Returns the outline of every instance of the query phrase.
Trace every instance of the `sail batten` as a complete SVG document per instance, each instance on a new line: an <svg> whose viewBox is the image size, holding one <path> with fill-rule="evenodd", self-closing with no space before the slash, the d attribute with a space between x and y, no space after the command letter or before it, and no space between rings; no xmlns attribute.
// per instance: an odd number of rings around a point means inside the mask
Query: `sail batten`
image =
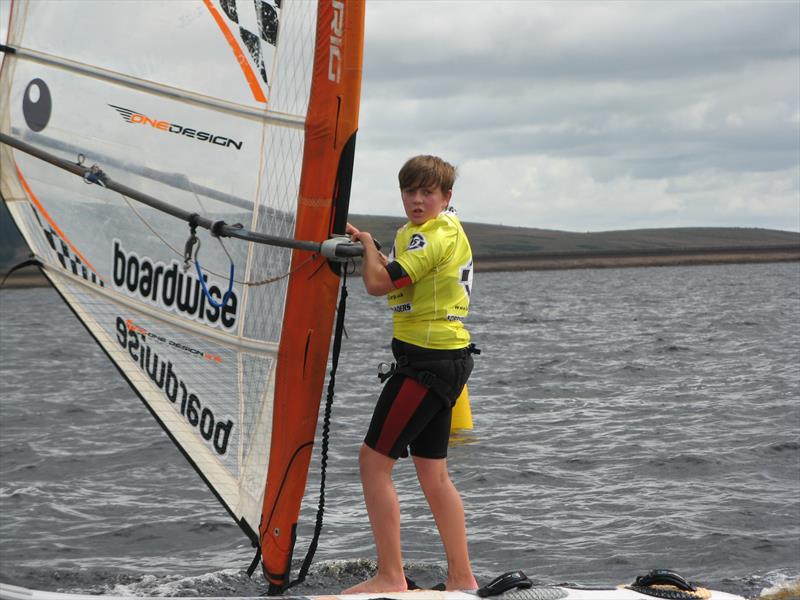
<svg viewBox="0 0 800 600"><path fill-rule="evenodd" d="M92 77L131 88L149 92L161 96L205 106L239 116L283 126L295 128L303 128L305 123L304 115L283 113L262 108L249 107L220 99L195 93L190 91L136 78L117 72L90 65L77 62L24 48L9 47L17 58L26 59L67 70L78 74Z"/></svg>
<svg viewBox="0 0 800 600"><path fill-rule="evenodd" d="M81 0L52 3L14 0L0 76L0 193L27 243L53 285L206 484L253 542L260 544L266 572L278 574L269 581L280 588L291 563L293 540L308 472L339 284L339 270L326 257L360 251L330 238L347 213L352 148L358 117L363 29L363 0L258 0L261 18L247 21L234 0L132 3L118 0L92 4L91 27L69 26L84 15ZM186 269L184 250L192 227L196 227L200 245L191 251L199 267Z"/></svg>
<svg viewBox="0 0 800 600"><path fill-rule="evenodd" d="M34 146L0 133L0 142L14 147L75 175L83 177L86 182L100 185L169 215L185 221L194 227L199 226L209 230L217 237L232 237L268 245L320 253L330 258L337 257L353 257L362 254L359 246L344 242L334 245L325 244L321 241L302 240L263 233L246 229L240 224L231 225L221 220L214 220L189 210L176 207L169 203L112 180L95 165L86 168L81 162L73 163L43 151Z"/></svg>

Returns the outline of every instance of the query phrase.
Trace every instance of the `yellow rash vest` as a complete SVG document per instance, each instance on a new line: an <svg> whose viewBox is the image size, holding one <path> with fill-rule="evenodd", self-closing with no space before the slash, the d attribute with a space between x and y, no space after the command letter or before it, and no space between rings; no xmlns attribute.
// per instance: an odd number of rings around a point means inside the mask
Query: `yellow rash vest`
<svg viewBox="0 0 800 600"><path fill-rule="evenodd" d="M430 349L459 349L469 345L470 335L462 322L468 314L473 270L471 247L455 211L449 209L423 224L414 226L410 221L398 230L389 260L397 262L407 274L406 278L395 281L396 289L387 295L389 308L393 311L393 336L401 341Z"/></svg>

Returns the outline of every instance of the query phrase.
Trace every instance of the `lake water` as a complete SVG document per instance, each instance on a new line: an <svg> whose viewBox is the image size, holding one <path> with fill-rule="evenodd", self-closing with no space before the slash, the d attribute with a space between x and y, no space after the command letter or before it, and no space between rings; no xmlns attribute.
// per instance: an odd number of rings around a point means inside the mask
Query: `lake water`
<svg viewBox="0 0 800 600"><path fill-rule="evenodd" d="M449 462L453 478L464 497L475 573L483 583L504 571L521 568L536 582L624 583L655 567L671 568L707 586L754 597L766 589L800 588L800 263L476 274L469 326L480 349L470 387L475 429L453 440ZM254 551L53 289L0 290L0 581L53 590L98 593L237 595L265 593L260 575L244 576ZM357 454L379 387L375 374L377 363L389 357L390 321L382 300L367 297L359 281L350 279L346 339L338 375L329 464L325 527L310 578L297 593L336 591L367 575L375 555L358 481ZM408 460L397 465L395 480L401 498L404 552L410 577L428 586L444 579L444 553ZM314 458L294 559L302 559L313 528L320 465Z"/></svg>

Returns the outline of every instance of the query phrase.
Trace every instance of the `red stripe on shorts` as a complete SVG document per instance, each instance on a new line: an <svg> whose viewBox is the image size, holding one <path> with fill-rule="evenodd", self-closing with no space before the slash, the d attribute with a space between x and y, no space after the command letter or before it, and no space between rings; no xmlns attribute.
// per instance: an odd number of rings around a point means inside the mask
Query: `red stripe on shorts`
<svg viewBox="0 0 800 600"><path fill-rule="evenodd" d="M406 427L428 391L427 388L414 379L406 377L394 401L385 421L375 449L380 453L388 456L401 433Z"/></svg>

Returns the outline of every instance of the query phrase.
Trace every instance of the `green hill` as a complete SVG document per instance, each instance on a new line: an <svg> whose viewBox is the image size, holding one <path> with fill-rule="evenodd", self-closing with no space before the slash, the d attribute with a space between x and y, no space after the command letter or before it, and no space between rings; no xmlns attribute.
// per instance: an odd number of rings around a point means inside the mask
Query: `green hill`
<svg viewBox="0 0 800 600"><path fill-rule="evenodd" d="M742 262L774 260L800 260L800 233L756 228L703 227L626 230L582 233L466 222L464 226L472 245L477 270L631 266L654 264L685 264L719 262ZM28 253L4 205L0 209L0 273L27 257ZM382 244L387 253L391 245L396 229L405 222L405 218L354 214L349 219L358 228L371 232Z"/></svg>
<svg viewBox="0 0 800 600"><path fill-rule="evenodd" d="M800 233L787 231L752 228L732 228L710 227L624 230L584 233L464 222L463 226L469 237L475 256L492 258L498 256L618 253L634 253L664 250L669 251L724 249L743 249L796 246L800 249ZM391 245L396 229L406 222L404 218L367 215L350 215L350 221L358 228L372 233L385 245Z"/></svg>

